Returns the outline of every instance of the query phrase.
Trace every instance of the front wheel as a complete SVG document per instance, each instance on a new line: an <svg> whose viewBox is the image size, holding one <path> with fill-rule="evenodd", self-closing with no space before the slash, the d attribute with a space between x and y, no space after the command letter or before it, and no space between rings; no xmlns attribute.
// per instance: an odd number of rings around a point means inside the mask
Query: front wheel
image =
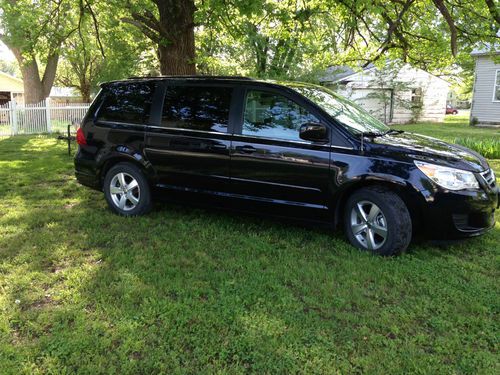
<svg viewBox="0 0 500 375"><path fill-rule="evenodd" d="M150 211L152 206L151 199L151 193L147 179L139 168L129 163L119 163L111 168L107 173L104 180L104 191L106 199L110 208L116 213L123 216L135 216L142 215Z"/></svg>
<svg viewBox="0 0 500 375"><path fill-rule="evenodd" d="M352 194L347 201L344 219L346 233L349 240L355 247L381 255L395 255L405 251L410 242L412 234L412 226L410 214L404 202L398 195L391 191L382 187L367 187L359 190Z"/></svg>

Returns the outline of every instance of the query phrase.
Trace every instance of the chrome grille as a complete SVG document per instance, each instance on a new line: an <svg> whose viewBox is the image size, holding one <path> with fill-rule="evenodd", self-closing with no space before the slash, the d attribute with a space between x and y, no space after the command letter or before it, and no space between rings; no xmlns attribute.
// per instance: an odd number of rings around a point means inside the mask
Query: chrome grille
<svg viewBox="0 0 500 375"><path fill-rule="evenodd" d="M489 187L494 188L496 184L496 181L495 176L492 169L489 169L485 171L480 173L482 177L486 183Z"/></svg>

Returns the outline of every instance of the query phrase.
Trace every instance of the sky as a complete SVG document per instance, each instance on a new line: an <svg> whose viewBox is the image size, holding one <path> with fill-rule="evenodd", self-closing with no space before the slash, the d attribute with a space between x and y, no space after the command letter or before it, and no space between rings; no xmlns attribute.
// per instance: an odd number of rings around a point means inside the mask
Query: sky
<svg viewBox="0 0 500 375"><path fill-rule="evenodd" d="M4 60L11 61L16 59L12 53L3 42L0 42L0 60Z"/></svg>

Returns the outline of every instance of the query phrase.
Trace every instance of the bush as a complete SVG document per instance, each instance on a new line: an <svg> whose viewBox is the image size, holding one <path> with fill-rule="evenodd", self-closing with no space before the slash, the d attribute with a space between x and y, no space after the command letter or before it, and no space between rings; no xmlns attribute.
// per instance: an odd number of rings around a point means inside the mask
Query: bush
<svg viewBox="0 0 500 375"><path fill-rule="evenodd" d="M478 152L482 155L487 158L500 159L500 139L485 139L481 140L470 138L455 138L454 143L467 147Z"/></svg>

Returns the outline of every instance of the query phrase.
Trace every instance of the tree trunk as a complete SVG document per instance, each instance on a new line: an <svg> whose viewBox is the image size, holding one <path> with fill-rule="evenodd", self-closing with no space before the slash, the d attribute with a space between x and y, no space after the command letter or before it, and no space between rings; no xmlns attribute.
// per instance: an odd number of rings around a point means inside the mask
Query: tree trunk
<svg viewBox="0 0 500 375"><path fill-rule="evenodd" d="M194 49L194 32L186 33L181 40L175 41L167 46L160 45L158 48L158 56L160 64L160 71L162 75L192 75L196 74L196 69L194 61L195 56Z"/></svg>
<svg viewBox="0 0 500 375"><path fill-rule="evenodd" d="M33 60L23 63L19 62L20 68L22 74L24 89L24 100L25 104L35 104L40 102L45 99L44 88L41 80L39 74L37 61L33 59Z"/></svg>
<svg viewBox="0 0 500 375"><path fill-rule="evenodd" d="M79 88L80 93L82 97L82 101L85 103L90 103L91 101L91 87L90 83L86 82L82 82Z"/></svg>
<svg viewBox="0 0 500 375"><path fill-rule="evenodd" d="M48 58L43 78L42 80L40 77L38 64L34 56L27 59L21 54L19 50L11 48L19 64L23 79L24 91L24 100L25 104L36 104L47 98L50 94L55 78L59 58L59 54L51 54Z"/></svg>
<svg viewBox="0 0 500 375"><path fill-rule="evenodd" d="M159 13L160 29L161 31L160 36L161 40L158 44L158 56L160 64L160 70L162 75L192 75L196 74L195 58L194 19L195 5L193 0L164 0L157 2Z"/></svg>

